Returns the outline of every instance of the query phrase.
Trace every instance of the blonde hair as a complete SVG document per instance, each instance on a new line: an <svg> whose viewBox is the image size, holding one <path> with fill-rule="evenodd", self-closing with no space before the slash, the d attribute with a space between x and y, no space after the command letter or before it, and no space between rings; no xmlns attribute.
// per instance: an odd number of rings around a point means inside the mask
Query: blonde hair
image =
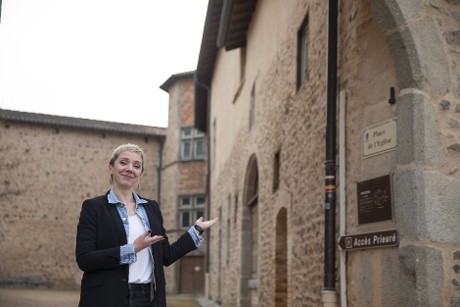
<svg viewBox="0 0 460 307"><path fill-rule="evenodd" d="M109 164L113 167L116 160L122 152L128 151L136 153L140 155L142 161L142 165L141 169L143 173L144 169L144 153L143 151L138 145L129 143L128 144L124 144L119 146L113 151L112 156L109 162Z"/></svg>

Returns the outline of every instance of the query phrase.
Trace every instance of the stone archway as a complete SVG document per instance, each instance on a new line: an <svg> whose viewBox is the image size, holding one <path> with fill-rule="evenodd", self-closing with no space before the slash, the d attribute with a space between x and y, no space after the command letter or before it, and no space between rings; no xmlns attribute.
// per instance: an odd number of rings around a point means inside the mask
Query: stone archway
<svg viewBox="0 0 460 307"><path fill-rule="evenodd" d="M388 0L381 1L369 1L373 16L385 37L394 62L398 81L399 95L397 105L398 136L397 161L399 165L408 164L413 162L424 165L437 165L444 160L444 153L436 113L431 102L428 97L432 94L443 95L447 92L449 85L449 69L447 56L443 48L443 44L432 17L424 13L422 1Z"/></svg>
<svg viewBox="0 0 460 307"><path fill-rule="evenodd" d="M449 204L448 200L433 202L432 195L451 193L447 198L455 198L458 193L454 191L453 185L450 177L434 172L428 172L426 168L436 168L446 159L437 112L431 97L441 97L447 93L451 82L449 68L449 60L437 22L429 13L424 1L384 0L380 1L369 1L373 16L385 38L392 56L398 80L399 93L396 104L398 142L396 156L398 166L394 174L395 206L395 218L401 240L407 240L407 244L398 250L399 264L397 282L404 291L398 291L396 300L401 304L415 306L423 305L428 302L435 307L443 304L443 291L441 285L445 282L443 274L431 274L444 271L441 250L412 242L428 241L458 243L458 238L454 239L452 235L441 230L453 228L443 227L443 223L455 223L451 217L452 212L448 210L439 210L433 207ZM432 290L428 292L419 292L419 287ZM416 264L420 259L427 259L423 264Z"/></svg>
<svg viewBox="0 0 460 307"><path fill-rule="evenodd" d="M443 48L443 44L436 27L435 22L431 16L425 13L423 1L389 0L384 0L380 1L369 1L374 19L378 24L381 31L385 36L390 50L392 54L397 72L400 89L413 88L429 91L442 95L447 92L449 83L449 73L448 60L445 52Z"/></svg>

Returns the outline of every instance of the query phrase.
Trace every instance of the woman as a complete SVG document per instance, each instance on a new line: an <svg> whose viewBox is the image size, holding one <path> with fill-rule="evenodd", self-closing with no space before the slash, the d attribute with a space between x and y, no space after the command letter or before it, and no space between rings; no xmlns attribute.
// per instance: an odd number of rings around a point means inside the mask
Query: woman
<svg viewBox="0 0 460 307"><path fill-rule="evenodd" d="M76 239L76 260L79 267L84 273L81 282L80 307L119 307L166 306L165 281L163 266L168 266L199 246L202 241L201 233L216 223L217 219L206 221L202 218L175 242L170 244L166 235L159 206L155 201L143 198L133 191L138 185L144 169L144 153L139 146L132 144L120 145L113 153L109 165L112 187L106 194L84 201L81 210Z"/></svg>

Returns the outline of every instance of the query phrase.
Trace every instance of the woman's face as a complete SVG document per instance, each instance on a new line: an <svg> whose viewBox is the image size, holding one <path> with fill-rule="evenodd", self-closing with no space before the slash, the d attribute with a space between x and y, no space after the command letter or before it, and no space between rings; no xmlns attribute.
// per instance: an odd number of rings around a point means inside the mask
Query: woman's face
<svg viewBox="0 0 460 307"><path fill-rule="evenodd" d="M129 151L125 151L120 153L118 157L114 162L114 165L109 165L109 171L112 176L113 180L113 185L120 188L125 189L132 189L138 182L141 176L142 172L142 159L140 155L134 152Z"/></svg>

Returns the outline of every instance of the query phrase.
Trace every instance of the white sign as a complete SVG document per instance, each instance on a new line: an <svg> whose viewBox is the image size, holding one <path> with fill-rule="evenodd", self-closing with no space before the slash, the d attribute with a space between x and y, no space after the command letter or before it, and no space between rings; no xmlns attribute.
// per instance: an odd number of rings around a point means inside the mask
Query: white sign
<svg viewBox="0 0 460 307"><path fill-rule="evenodd" d="M374 125L366 128L363 131L363 158L366 158L380 154L396 149L397 140L397 136L396 117L388 120Z"/></svg>

